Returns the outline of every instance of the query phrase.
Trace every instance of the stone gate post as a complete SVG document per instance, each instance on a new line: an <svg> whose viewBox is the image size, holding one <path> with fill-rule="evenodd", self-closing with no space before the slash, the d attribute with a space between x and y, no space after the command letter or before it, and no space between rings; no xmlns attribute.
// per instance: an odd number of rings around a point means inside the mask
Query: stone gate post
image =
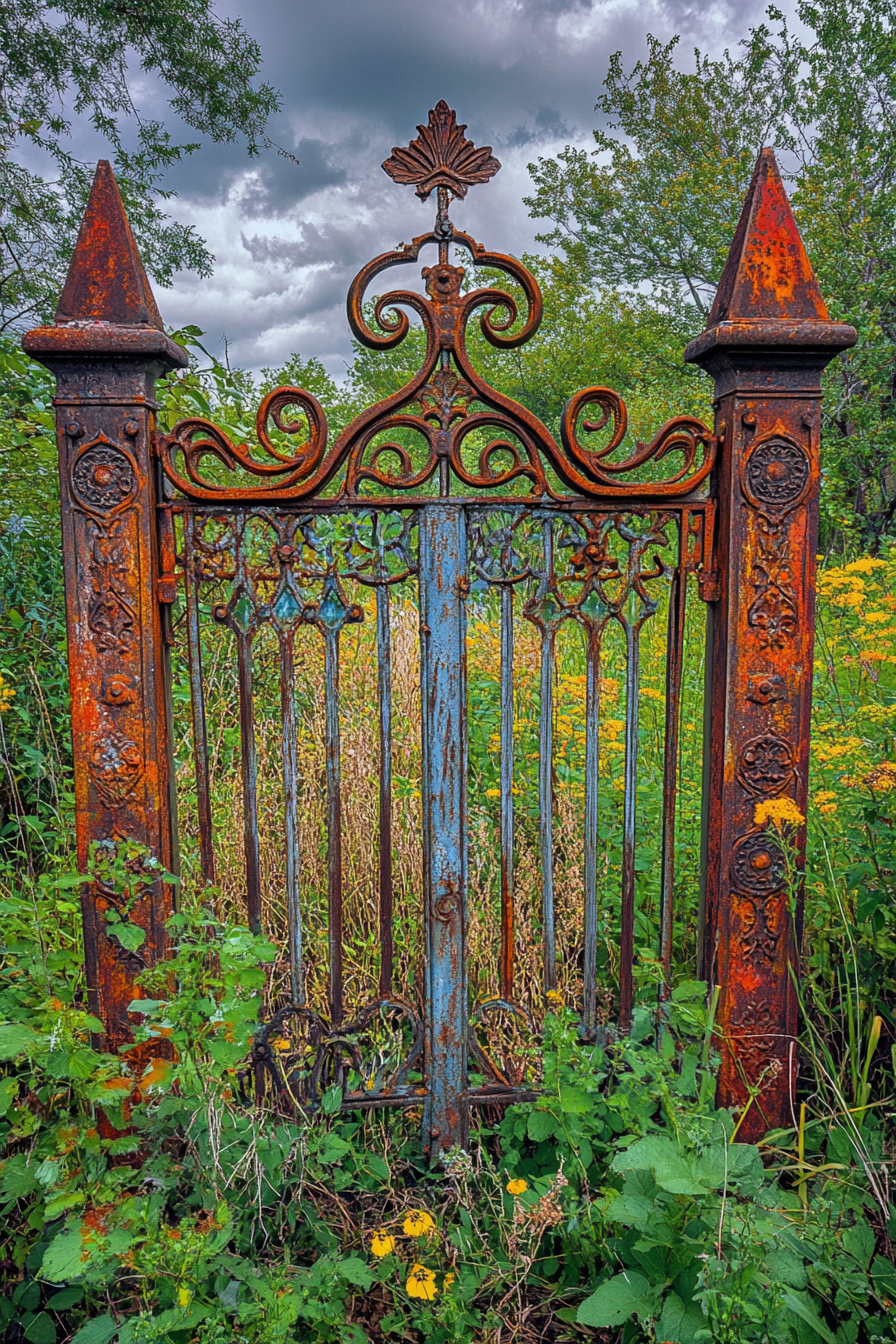
<svg viewBox="0 0 896 1344"><path fill-rule="evenodd" d="M25 351L54 372L71 695L78 863L85 870L93 840L139 841L167 870L176 867L168 695L168 661L160 603L160 570L157 483L151 449L155 415L154 386L159 374L187 363L184 352L166 336L109 164L100 162L53 326L35 328L22 340ZM146 931L143 945L129 952L111 932L106 913L116 906L113 894L94 884L84 888L82 899L90 1009L105 1022L107 1049L130 1040L129 1002L138 995L133 980L144 965L162 958L166 948L165 921L171 909L171 887L157 882L125 916Z"/></svg>
<svg viewBox="0 0 896 1344"><path fill-rule="evenodd" d="M756 818L757 804L787 799L806 816L813 662L822 370L838 352L856 343L854 328L831 321L805 250L771 149L761 151L705 331L687 347L684 360L699 364L713 376L720 457L716 478L720 593L710 610L707 700L709 735L706 780L702 977L720 989L717 1023L723 1040L719 1103L748 1110L738 1136L753 1141L769 1128L793 1124L792 1096L795 1077L796 996L790 970L796 969L801 928L804 825L778 830ZM791 870L780 839L796 858Z"/></svg>

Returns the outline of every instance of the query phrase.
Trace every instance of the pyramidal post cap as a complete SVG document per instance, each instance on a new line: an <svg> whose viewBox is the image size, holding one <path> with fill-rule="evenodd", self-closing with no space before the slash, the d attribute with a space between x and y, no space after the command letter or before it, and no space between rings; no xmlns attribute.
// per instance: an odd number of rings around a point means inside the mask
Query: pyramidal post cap
<svg viewBox="0 0 896 1344"><path fill-rule="evenodd" d="M719 345L774 345L821 347L834 351L852 346L858 337L853 327L832 321L810 262L772 149L764 147L759 153L738 224L704 332L687 346L684 357L687 362L699 362L700 357Z"/></svg>
<svg viewBox="0 0 896 1344"><path fill-rule="evenodd" d="M99 161L98 166L63 290L55 314L56 324L100 322L121 326L148 327L163 331L163 323L124 208L116 179L108 161Z"/></svg>

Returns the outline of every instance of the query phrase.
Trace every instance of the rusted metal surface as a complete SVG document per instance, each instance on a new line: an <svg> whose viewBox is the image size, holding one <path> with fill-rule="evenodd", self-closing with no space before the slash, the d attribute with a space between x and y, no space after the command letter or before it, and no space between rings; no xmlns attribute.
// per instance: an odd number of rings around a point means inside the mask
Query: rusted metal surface
<svg viewBox="0 0 896 1344"><path fill-rule="evenodd" d="M792 1124L797 1002L790 971L797 969L802 913L805 828L757 824L756 804L789 798L804 817L807 807L819 488L820 374L833 355L855 343L855 330L830 320L807 257L771 150L762 151L706 331L689 346L684 358L701 364L714 376L717 402L716 434L722 445L714 485L719 510L720 592L712 623L703 975L721 988L718 1021L725 1040L718 1094L722 1105L742 1108L759 1088L740 1131L742 1139L756 1139L770 1127ZM794 853L796 878L789 881L781 843Z"/></svg>
<svg viewBox="0 0 896 1344"><path fill-rule="evenodd" d="M160 552L155 471L151 450L155 411L154 385L157 375L186 363L184 353L165 336L108 163L100 163L54 327L35 329L24 338L24 349L55 374L75 778L78 863L85 871L94 842L125 840L140 842L169 870L176 865L169 753L168 656L158 590ZM114 893L96 884L82 890L86 961L91 1010L105 1022L107 1045L113 1049L130 1039L129 1003L140 994L133 981L143 966L166 954L165 919L170 912L171 888L158 882L126 914L147 933L139 951L126 951L108 931L106 912L117 905Z"/></svg>
<svg viewBox="0 0 896 1344"><path fill-rule="evenodd" d="M561 971L555 869L558 650L573 629L585 641L581 1019L586 1040L600 1032L598 960L602 813L601 670L610 631L621 643L626 706L622 779L618 1029L632 1023L638 886L641 663L644 631L665 620L659 944L666 993L671 979L683 652L690 585L711 608L703 972L721 986L722 1104L743 1106L758 1085L742 1137L788 1120L796 1007L789 980L799 936L790 921L780 853L752 813L757 801L788 797L805 813L808 760L820 369L856 333L829 320L769 152L762 154L707 330L686 352L716 377L717 423L713 433L692 417L674 417L647 443L628 448L625 402L609 388L589 387L569 399L558 442L531 411L492 388L473 366L465 336L472 317L491 346L512 350L534 335L543 314L537 281L516 259L488 251L452 224L448 204L499 169L490 149L473 146L443 103L413 142L383 164L392 177L438 199L435 228L364 266L348 292L348 323L363 345L386 351L402 343L416 313L426 340L420 367L401 390L360 414L329 447L325 414L312 395L292 386L271 391L258 407L256 445L235 445L213 422L191 417L155 439L159 477L151 461L154 376L186 361L164 334L107 165L101 166L55 326L30 333L25 348L57 372L80 862L94 839L139 839L169 868L175 865L168 706L168 609L182 591L196 782L195 822L202 879L214 882L216 866L204 651L217 630L235 657L247 921L264 925L256 706L259 661L273 645L280 690L283 870L289 967L289 998L259 1030L251 1075L257 1092L267 1078L284 1104L313 1105L324 1087L340 1084L347 1106L424 1105L424 1140L431 1154L464 1139L471 1110L532 1095L511 1040L535 1029L518 993L514 787L523 766L515 739L514 672L521 621L538 641L537 839L541 883L542 993L555 991ZM358 1004L346 952L342 719L341 641L345 627L365 621L364 590L375 596L379 754L376 907L379 968L371 1002ZM495 995L472 1001L466 955L469 911L466 608L493 596L499 629L499 959ZM405 998L395 941L393 592L419 612L424 979L418 1005ZM297 680L299 641L312 640L321 654L326 820L326 976L308 962L298 748L306 689ZM131 914L149 933L142 957L128 957L105 933L106 892L85 897L86 944L93 999L114 1044L127 1038L134 975L143 961L163 955L167 889L160 886ZM373 280L434 246L438 259L422 271L426 294L397 289L364 307ZM504 272L524 302L495 287L466 290L458 257Z"/></svg>

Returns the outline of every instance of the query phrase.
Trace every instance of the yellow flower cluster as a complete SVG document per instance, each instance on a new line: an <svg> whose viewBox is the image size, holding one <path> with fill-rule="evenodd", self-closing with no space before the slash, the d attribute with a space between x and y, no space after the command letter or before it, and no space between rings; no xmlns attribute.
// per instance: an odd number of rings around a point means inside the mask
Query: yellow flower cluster
<svg viewBox="0 0 896 1344"><path fill-rule="evenodd" d="M896 788L896 763L884 761L863 776L862 782L868 787L877 792L889 792Z"/></svg>
<svg viewBox="0 0 896 1344"><path fill-rule="evenodd" d="M437 1276L434 1270L415 1259L408 1271L405 1287L409 1297L428 1301L434 1300L440 1290L437 1284ZM402 1223L402 1230L405 1236L417 1241L435 1236L437 1231L434 1219L426 1210L415 1209L407 1212ZM376 1258L382 1258L399 1252L398 1238L382 1227L372 1233L370 1241L370 1251ZM447 1291L456 1276L450 1271L444 1277L441 1291Z"/></svg>
<svg viewBox="0 0 896 1344"><path fill-rule="evenodd" d="M764 801L756 804L754 814L754 823L759 826L771 824L780 831L783 825L787 824L797 826L802 825L806 819L791 799L787 798L781 798Z"/></svg>
<svg viewBox="0 0 896 1344"><path fill-rule="evenodd" d="M7 711L10 707L13 699L15 695L15 691L5 680L2 672L0 672L0 713Z"/></svg>

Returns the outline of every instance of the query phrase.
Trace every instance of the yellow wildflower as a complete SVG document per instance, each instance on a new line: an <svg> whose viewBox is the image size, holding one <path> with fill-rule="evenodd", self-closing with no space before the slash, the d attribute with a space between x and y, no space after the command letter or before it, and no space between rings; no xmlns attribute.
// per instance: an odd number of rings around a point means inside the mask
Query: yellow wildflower
<svg viewBox="0 0 896 1344"><path fill-rule="evenodd" d="M394 1252L396 1245L395 1238L390 1235L383 1229L378 1229L373 1235L371 1241L370 1248L373 1255L379 1258L383 1257Z"/></svg>
<svg viewBox="0 0 896 1344"><path fill-rule="evenodd" d="M418 1263L412 1266L406 1284L406 1290L409 1296L430 1301L434 1299L437 1294L438 1290L435 1284L435 1274L431 1269Z"/></svg>
<svg viewBox="0 0 896 1344"><path fill-rule="evenodd" d="M433 1219L428 1212L421 1210L411 1210L404 1219L403 1228L404 1232L408 1237L418 1238L428 1235L434 1230L435 1224Z"/></svg>
<svg viewBox="0 0 896 1344"><path fill-rule="evenodd" d="M564 1001L563 996L559 991L553 989L546 992L546 1000L550 1007L555 1009L562 1006Z"/></svg>
<svg viewBox="0 0 896 1344"><path fill-rule="evenodd" d="M830 814L837 811L837 803L827 803L819 805L819 811L823 814Z"/></svg>
<svg viewBox="0 0 896 1344"><path fill-rule="evenodd" d="M528 1188L527 1182L523 1179L517 1178L509 1181L506 1186L508 1193L515 1197L524 1193Z"/></svg>
<svg viewBox="0 0 896 1344"><path fill-rule="evenodd" d="M844 573L858 573L867 574L878 568L886 568L886 561L869 557L863 557L855 561L844 567Z"/></svg>
<svg viewBox="0 0 896 1344"><path fill-rule="evenodd" d="M779 831L783 824L802 825L806 819L790 798L779 798L755 804L754 821L756 825L761 826L772 823Z"/></svg>
<svg viewBox="0 0 896 1344"><path fill-rule="evenodd" d="M865 775L862 782L871 788L881 792L888 792L896 788L896 764L889 762L882 762Z"/></svg>
<svg viewBox="0 0 896 1344"><path fill-rule="evenodd" d="M448 1291L455 1280L456 1276L455 1272L450 1272L445 1275L443 1286L443 1291Z"/></svg>
<svg viewBox="0 0 896 1344"><path fill-rule="evenodd" d="M836 798L836 793L831 790L824 790L817 792L814 796L814 801L818 804L828 803Z"/></svg>
<svg viewBox="0 0 896 1344"><path fill-rule="evenodd" d="M0 713L8 710L15 695L15 690L5 682L2 673L0 673Z"/></svg>

